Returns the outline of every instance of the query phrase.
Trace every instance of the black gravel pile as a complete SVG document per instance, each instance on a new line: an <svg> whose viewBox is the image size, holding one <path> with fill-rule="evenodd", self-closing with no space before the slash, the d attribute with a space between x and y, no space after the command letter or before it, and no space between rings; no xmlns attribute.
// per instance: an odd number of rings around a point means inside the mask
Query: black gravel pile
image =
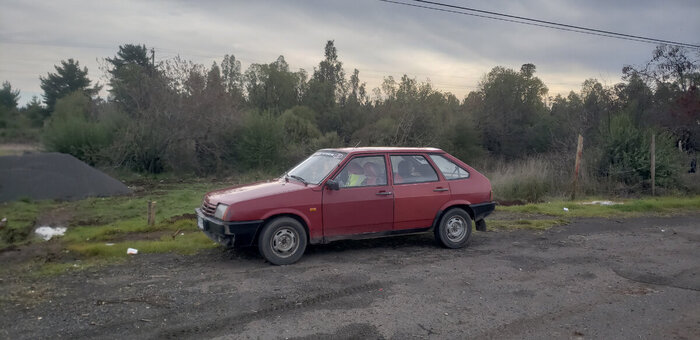
<svg viewBox="0 0 700 340"><path fill-rule="evenodd" d="M74 200L90 197L102 197L129 193L130 191L123 183L88 165L70 155L58 153L36 153L17 156L6 156L0 157L0 202L5 202L25 198L36 200L49 199Z"/></svg>

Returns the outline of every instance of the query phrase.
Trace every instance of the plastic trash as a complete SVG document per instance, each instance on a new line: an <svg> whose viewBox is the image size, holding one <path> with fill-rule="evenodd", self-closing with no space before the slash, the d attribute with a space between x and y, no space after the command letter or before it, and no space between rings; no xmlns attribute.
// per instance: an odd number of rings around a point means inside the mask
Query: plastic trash
<svg viewBox="0 0 700 340"><path fill-rule="evenodd" d="M593 205L601 205L606 206L622 204L624 203L620 202L616 202L608 200L604 200L602 201L598 201L584 202L580 204Z"/></svg>
<svg viewBox="0 0 700 340"><path fill-rule="evenodd" d="M128 248L127 250L127 254L129 255L133 255L138 254L138 250L133 248Z"/></svg>
<svg viewBox="0 0 700 340"><path fill-rule="evenodd" d="M45 240L47 241L51 239L52 237L57 236L63 236L67 229L68 228L62 227L55 227L55 228L48 226L41 226L35 230L35 233Z"/></svg>
<svg viewBox="0 0 700 340"><path fill-rule="evenodd" d="M564 207L563 210L568 212L570 210L566 207Z"/></svg>

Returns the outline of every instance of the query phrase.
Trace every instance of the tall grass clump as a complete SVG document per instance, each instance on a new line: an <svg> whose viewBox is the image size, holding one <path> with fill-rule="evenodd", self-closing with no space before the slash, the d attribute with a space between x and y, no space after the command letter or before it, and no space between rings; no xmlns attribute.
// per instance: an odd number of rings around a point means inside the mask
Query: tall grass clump
<svg viewBox="0 0 700 340"><path fill-rule="evenodd" d="M489 167L490 169L485 171L486 176L490 179L494 193L496 199L500 201L518 201L537 202L542 200L556 185L556 180L553 176L555 172L551 164L541 157L534 157L532 158L508 162L501 161L497 161Z"/></svg>

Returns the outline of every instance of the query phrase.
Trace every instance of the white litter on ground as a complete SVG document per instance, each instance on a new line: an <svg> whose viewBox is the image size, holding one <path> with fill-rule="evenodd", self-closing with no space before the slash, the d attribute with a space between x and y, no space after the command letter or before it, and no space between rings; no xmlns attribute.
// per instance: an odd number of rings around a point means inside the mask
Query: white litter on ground
<svg viewBox="0 0 700 340"><path fill-rule="evenodd" d="M566 207L564 207L563 209L564 211L568 211L570 210Z"/></svg>
<svg viewBox="0 0 700 340"><path fill-rule="evenodd" d="M63 236L67 229L66 227L59 227L41 226L35 230L35 233L39 235L42 238L47 241L51 239L52 237L57 236Z"/></svg>
<svg viewBox="0 0 700 340"><path fill-rule="evenodd" d="M598 201L584 202L580 204L597 205L603 205L607 206L611 205L624 204L621 202L615 202L607 200L603 201Z"/></svg>
<svg viewBox="0 0 700 340"><path fill-rule="evenodd" d="M138 250L133 248L128 248L127 250L127 254L132 255L138 254Z"/></svg>

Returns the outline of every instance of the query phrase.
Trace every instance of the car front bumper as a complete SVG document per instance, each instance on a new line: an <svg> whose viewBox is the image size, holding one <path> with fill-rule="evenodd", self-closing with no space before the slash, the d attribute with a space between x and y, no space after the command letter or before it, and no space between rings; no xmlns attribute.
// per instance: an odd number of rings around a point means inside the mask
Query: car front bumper
<svg viewBox="0 0 700 340"><path fill-rule="evenodd" d="M212 216L205 215L200 208L196 208L195 212L197 216L197 222L198 228L204 232L207 236L216 242L228 247L245 247L253 245L255 238L260 227L264 221L263 220L227 222Z"/></svg>

